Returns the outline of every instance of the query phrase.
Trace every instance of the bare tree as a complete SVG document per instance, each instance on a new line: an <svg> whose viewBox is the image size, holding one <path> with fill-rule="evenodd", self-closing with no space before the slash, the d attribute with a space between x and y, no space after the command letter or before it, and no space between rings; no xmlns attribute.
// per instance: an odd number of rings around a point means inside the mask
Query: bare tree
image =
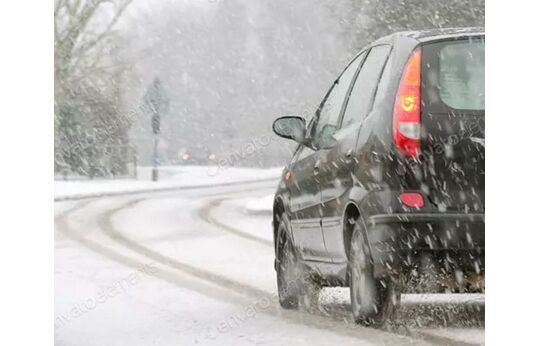
<svg viewBox="0 0 539 346"><path fill-rule="evenodd" d="M107 133L110 123L116 121L119 115L118 110L122 69L127 65L118 61L117 56L118 46L122 40L115 27L132 0L56 0L54 13L55 57L54 65L55 87L55 169L65 168L87 174L88 166L95 166L91 161L99 160L97 143L104 145L124 145L127 141L127 129L119 129L115 126L115 134Z"/></svg>
<svg viewBox="0 0 539 346"><path fill-rule="evenodd" d="M108 67L101 65L100 55L110 44L115 34L114 27L132 0L56 0L54 17L55 21L55 82L61 84L73 77L79 77L91 72ZM100 17L101 22L97 22L98 14L108 14L110 18L103 23L104 16Z"/></svg>

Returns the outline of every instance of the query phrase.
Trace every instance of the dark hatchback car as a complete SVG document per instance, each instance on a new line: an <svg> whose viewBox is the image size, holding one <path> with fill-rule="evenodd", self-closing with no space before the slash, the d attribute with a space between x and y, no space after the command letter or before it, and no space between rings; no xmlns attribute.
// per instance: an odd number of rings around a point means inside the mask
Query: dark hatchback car
<svg viewBox="0 0 539 346"><path fill-rule="evenodd" d="M294 116L281 117L274 122L273 129L279 136L297 141L299 145L283 174L274 198L273 223L278 290L281 307L290 308L312 304L319 289L325 286L349 286L353 316L356 322L366 324L380 323L391 317L402 292L484 292L484 236L485 184L484 145L485 35L481 28L461 28L397 33L378 40L361 51L350 63L331 87L308 125L303 118Z"/></svg>

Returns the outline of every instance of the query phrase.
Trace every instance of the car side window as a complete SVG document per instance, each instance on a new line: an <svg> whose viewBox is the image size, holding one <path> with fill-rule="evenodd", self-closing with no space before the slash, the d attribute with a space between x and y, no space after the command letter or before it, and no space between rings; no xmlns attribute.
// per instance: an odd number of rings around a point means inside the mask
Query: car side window
<svg viewBox="0 0 539 346"><path fill-rule="evenodd" d="M298 149L297 157L296 161L299 161L308 156L314 152L312 149L307 146L303 145L300 145ZM315 122L315 117L312 117L307 126L307 133L311 133L313 127Z"/></svg>
<svg viewBox="0 0 539 346"><path fill-rule="evenodd" d="M319 110L318 118L313 132L311 132L314 144L320 143L321 136L325 136L330 135L336 131L341 110L348 93L350 85L365 55L363 52L351 62L331 88Z"/></svg>
<svg viewBox="0 0 539 346"><path fill-rule="evenodd" d="M346 106L342 123L342 127L348 126L354 123L362 122L370 111L377 88L381 73L391 49L389 45L381 45L374 47L370 50L364 63L356 79Z"/></svg>
<svg viewBox="0 0 539 346"><path fill-rule="evenodd" d="M387 93L388 89L391 84L391 68L392 60L394 55L390 53L390 54L385 64L384 69L380 78L377 88L375 98L373 103L373 107L382 102L384 102L384 97Z"/></svg>

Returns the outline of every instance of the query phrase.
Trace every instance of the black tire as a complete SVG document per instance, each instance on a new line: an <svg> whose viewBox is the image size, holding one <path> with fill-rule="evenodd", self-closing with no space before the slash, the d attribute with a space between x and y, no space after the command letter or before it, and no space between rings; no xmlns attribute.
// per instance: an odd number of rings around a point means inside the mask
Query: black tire
<svg viewBox="0 0 539 346"><path fill-rule="evenodd" d="M278 232L278 236L276 266L277 281L279 302L281 306L286 309L297 309L299 305L300 289L296 283L299 270L297 261L297 257L292 243L287 232L287 223L284 216L280 218Z"/></svg>
<svg viewBox="0 0 539 346"><path fill-rule="evenodd" d="M400 297L393 283L388 279L375 279L373 272L373 265L369 250L364 238L362 227L356 221L351 241L349 261L349 271L350 293L352 314L353 318L356 323L368 326L382 324L392 318Z"/></svg>

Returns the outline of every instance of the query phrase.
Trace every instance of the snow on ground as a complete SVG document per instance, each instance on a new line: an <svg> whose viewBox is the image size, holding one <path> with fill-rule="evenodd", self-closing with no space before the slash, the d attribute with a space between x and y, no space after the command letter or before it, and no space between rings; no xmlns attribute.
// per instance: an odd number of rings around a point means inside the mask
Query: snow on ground
<svg viewBox="0 0 539 346"><path fill-rule="evenodd" d="M59 203L55 206L70 205L59 209L55 235L55 344L60 345L243 345L263 344L268 345L376 345L381 343L378 337L374 338L366 330L366 337L359 339L346 333L337 333L330 323L312 326L300 319L295 321L273 314L264 313L266 302L258 301L238 304L232 292L227 293L217 286L209 289L194 275L186 275L171 268L170 263L164 264L138 253L122 243L106 235L107 227L101 223L103 214L138 198L133 196L92 200L73 212L64 220L60 214L77 204L71 202ZM246 285L256 285L259 290L274 290L273 275L264 280L262 276L256 276L256 280L251 280L257 268L271 268L271 264L252 261L258 256L263 261L272 257L261 246L251 249L236 242L247 241L227 234L196 219L197 210L206 203L200 191L187 191L172 197L150 198L122 209L112 217L112 226L124 235L163 255L196 267L202 272L209 271ZM103 248L98 251L92 250L65 235L76 235ZM126 256L139 265L128 264L116 258ZM392 336L381 335L382 339L403 340Z"/></svg>
<svg viewBox="0 0 539 346"><path fill-rule="evenodd" d="M267 182L233 187L219 187L132 196L120 196L83 202L55 203L56 217L78 203L85 206L69 215L70 233L90 240L108 249L97 253L69 239L61 232L56 231L55 252L55 323L56 345L116 345L177 344L227 345L265 344L269 345L386 344L401 344L405 341L390 333L362 328L359 334L350 335L350 326L334 317L323 317L321 322L311 315L289 316L273 302L264 313L248 310L259 302L258 294L275 294L276 288L273 258L271 219L271 197L276 183ZM421 328L424 333L463 342L484 343L484 328L454 328L437 323L429 329ZM347 288L323 289L320 303L332 310L334 315L348 317L349 292ZM454 303L455 299L445 295L417 296L402 297L405 305ZM126 256L139 263L138 267L117 260L117 255ZM462 299L474 303L481 303L485 298L475 295ZM196 175L197 170L189 168L183 174ZM117 232L128 240L122 240L109 232ZM247 291L239 298L238 289ZM279 313L265 313L276 309ZM177 172L169 176L170 181L175 176Z"/></svg>
<svg viewBox="0 0 539 346"><path fill-rule="evenodd" d="M274 194L271 194L260 197L258 196L254 197L242 198L229 201L234 204L243 208L247 213L252 214L271 214L272 208L273 208Z"/></svg>
<svg viewBox="0 0 539 346"><path fill-rule="evenodd" d="M268 293L274 292L276 288L273 267L273 247L235 236L218 227L212 227L199 218L198 214L206 205L204 200L194 201L189 198L175 198L159 198L145 200L129 208L124 209L113 216L113 224L116 229L138 243L143 244L154 251L195 267L204 269L241 284L260 289ZM255 225L249 230L256 230L258 236L265 237L269 242L272 238L270 222L265 219L255 221ZM237 224L242 224L244 217L240 212L232 213L230 209L226 209L223 214L218 210L216 215L225 220L232 221Z"/></svg>
<svg viewBox="0 0 539 346"><path fill-rule="evenodd" d="M485 339L484 330L480 331L475 329L455 328L438 328L436 329L429 329L428 333L438 336L451 339L457 342L469 344L485 345Z"/></svg>
<svg viewBox="0 0 539 346"><path fill-rule="evenodd" d="M220 184L276 178L276 179L281 175L282 167L265 169L247 168L240 168L230 167L226 168L215 166L164 166L159 168L159 181L155 182L151 181L151 167L139 167L138 179L106 179L84 180L55 180L54 187L54 193L55 199L112 193L118 194L123 192L144 191L181 187L188 187L212 184Z"/></svg>
<svg viewBox="0 0 539 346"><path fill-rule="evenodd" d="M227 226L241 231L254 237L260 238L272 243L273 239L271 214L273 199L273 195L261 194L260 195L246 198L241 198L227 199L222 201L211 209L210 217L220 223ZM268 210L267 205L268 197L271 197ZM255 204L255 209L251 208Z"/></svg>
<svg viewBox="0 0 539 346"><path fill-rule="evenodd" d="M327 345L331 344L348 345L373 345L377 343L363 342L351 337L336 335L329 331L291 323L274 316L258 313L254 316L248 315L243 307L205 296L194 291L155 279L152 274L155 269L153 262L149 262L139 270L124 267L95 253L80 247L66 239L58 239L55 252L55 345L62 345L231 345Z"/></svg>

